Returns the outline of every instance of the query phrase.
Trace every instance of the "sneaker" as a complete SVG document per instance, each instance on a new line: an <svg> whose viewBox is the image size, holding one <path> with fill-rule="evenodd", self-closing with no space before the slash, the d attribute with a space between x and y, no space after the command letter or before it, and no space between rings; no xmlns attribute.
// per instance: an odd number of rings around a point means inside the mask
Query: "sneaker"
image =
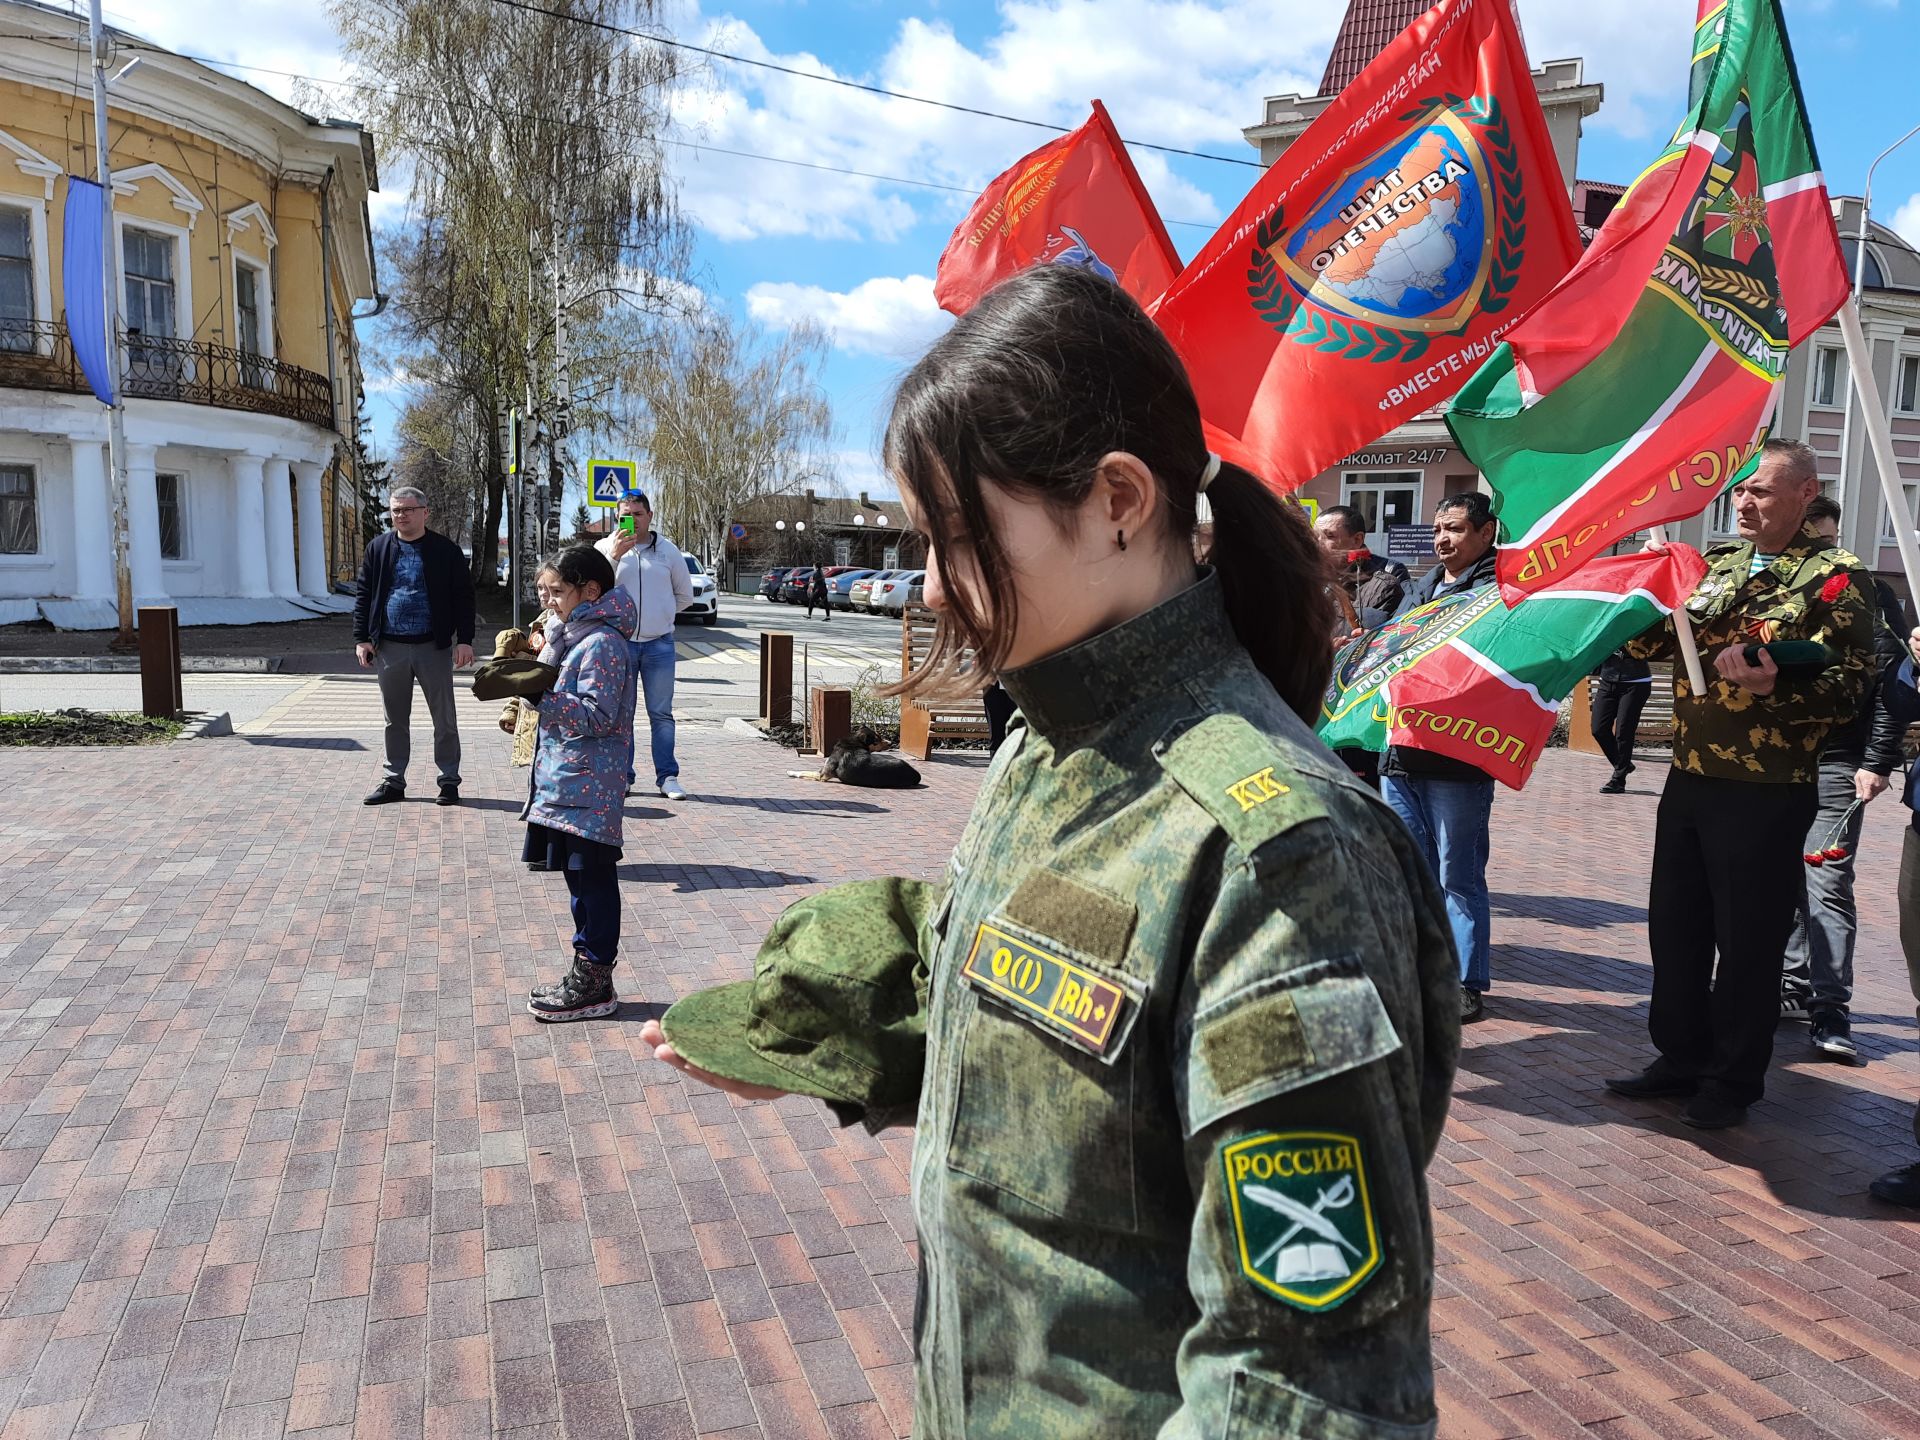
<svg viewBox="0 0 1920 1440"><path fill-rule="evenodd" d="M658 787L658 794L671 801L683 801L688 798L688 794L677 778L670 776L659 782Z"/></svg>
<svg viewBox="0 0 1920 1440"><path fill-rule="evenodd" d="M1910 1208L1920 1209L1920 1162L1890 1172L1877 1178L1869 1184L1869 1194L1885 1202Z"/></svg>
<svg viewBox="0 0 1920 1440"><path fill-rule="evenodd" d="M442 806L451 806L460 804L459 786L457 782L441 782L438 787L438 794L435 804Z"/></svg>
<svg viewBox="0 0 1920 1440"><path fill-rule="evenodd" d="M1851 1038L1849 1021L1845 1016L1827 1012L1811 1019L1809 1037L1813 1047L1827 1057L1855 1064L1859 1057L1857 1047Z"/></svg>
<svg viewBox="0 0 1920 1440"><path fill-rule="evenodd" d="M1680 1117L1683 1122L1696 1129L1713 1130L1732 1128L1743 1123L1747 1117L1747 1107L1733 1103L1719 1096L1711 1094L1695 1095L1682 1110Z"/></svg>
<svg viewBox="0 0 1920 1440"><path fill-rule="evenodd" d="M1473 1023L1483 1019L1485 1015L1483 993L1463 986L1461 990L1461 999L1460 1020L1463 1025Z"/></svg>
<svg viewBox="0 0 1920 1440"><path fill-rule="evenodd" d="M397 802L404 799L405 787L390 780L385 780L363 799L363 804L369 806Z"/></svg>
<svg viewBox="0 0 1920 1440"><path fill-rule="evenodd" d="M1626 789L1624 778L1616 776L1611 778L1600 787L1599 793L1606 794L1624 794Z"/></svg>
<svg viewBox="0 0 1920 1440"><path fill-rule="evenodd" d="M551 1023L584 1020L612 1015L618 1009L618 998L612 982L613 967L594 963L577 954L568 973L557 985L542 991L537 989L529 999L528 1010L540 1021Z"/></svg>
<svg viewBox="0 0 1920 1440"><path fill-rule="evenodd" d="M1810 1013L1807 1007L1806 998L1798 995L1783 994L1780 1004L1779 1022L1807 1022L1810 1018Z"/></svg>
<svg viewBox="0 0 1920 1440"><path fill-rule="evenodd" d="M1606 1090L1631 1099L1650 1099L1674 1097L1690 1097L1696 1094L1699 1083L1697 1079L1675 1073L1661 1060L1657 1060L1636 1075L1608 1079L1605 1083Z"/></svg>

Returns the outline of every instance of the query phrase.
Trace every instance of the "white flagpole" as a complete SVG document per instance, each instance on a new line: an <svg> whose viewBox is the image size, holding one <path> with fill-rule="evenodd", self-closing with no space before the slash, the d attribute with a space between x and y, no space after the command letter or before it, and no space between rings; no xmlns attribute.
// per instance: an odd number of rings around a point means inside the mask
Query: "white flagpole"
<svg viewBox="0 0 1920 1440"><path fill-rule="evenodd" d="M1886 501L1892 514L1894 532L1910 594L1920 599L1920 542L1915 539L1915 519L1904 494L1885 407L1872 373L1870 353L1855 304L1850 300L1841 306L1838 316L1855 388L1859 394L1864 426Z"/></svg>
<svg viewBox="0 0 1920 1440"><path fill-rule="evenodd" d="M1686 611L1684 597L1671 613L1678 645L1692 691L1696 698L1705 697L1706 687L1701 660L1690 618ZM1664 546L1670 542L1665 525L1658 525L1650 528L1650 534L1657 544Z"/></svg>

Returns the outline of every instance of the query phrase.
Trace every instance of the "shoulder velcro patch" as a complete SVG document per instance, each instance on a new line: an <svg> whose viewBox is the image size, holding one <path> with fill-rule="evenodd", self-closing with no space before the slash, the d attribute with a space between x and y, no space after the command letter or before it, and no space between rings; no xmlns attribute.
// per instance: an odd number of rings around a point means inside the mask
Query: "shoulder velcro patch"
<svg viewBox="0 0 1920 1440"><path fill-rule="evenodd" d="M1175 737L1158 742L1153 749L1164 770L1210 815L1236 846L1248 854L1273 838L1310 821L1326 818L1328 814L1315 789L1305 787L1277 743L1239 715L1221 714L1207 718Z"/></svg>

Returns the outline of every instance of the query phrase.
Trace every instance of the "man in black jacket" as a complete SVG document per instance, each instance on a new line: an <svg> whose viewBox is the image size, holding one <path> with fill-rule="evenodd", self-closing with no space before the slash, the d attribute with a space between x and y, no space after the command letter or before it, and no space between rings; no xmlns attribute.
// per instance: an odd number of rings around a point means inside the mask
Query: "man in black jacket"
<svg viewBox="0 0 1920 1440"><path fill-rule="evenodd" d="M474 593L464 554L450 539L427 528L429 514L425 493L407 486L393 491L388 504L392 530L375 538L367 548L360 575L354 618L355 651L362 668L377 668L385 721L385 772L382 781L363 801L370 806L403 799L410 752L410 718L413 687L417 680L432 718L440 805L459 803L461 747L455 709L453 669L473 663Z"/></svg>
<svg viewBox="0 0 1920 1440"><path fill-rule="evenodd" d="M1857 916L1854 894L1855 858L1863 828L1865 806L1888 788L1891 771L1903 762L1903 729L1884 702L1885 688L1906 655L1900 637L1909 630L1898 598L1884 582L1875 579L1879 616L1874 626L1875 681L1854 721L1830 730L1818 760L1819 807L1804 852L1825 851L1821 864L1805 868L1805 890L1785 953L1781 989L1782 1020L1808 1020L1811 1044L1820 1053L1849 1064L1859 1056L1850 1034L1850 1009ZM1826 540L1838 543L1839 507L1831 498L1819 496L1809 505L1806 523Z"/></svg>
<svg viewBox="0 0 1920 1440"><path fill-rule="evenodd" d="M1398 611L1410 579L1406 566L1372 553L1366 544L1366 522L1359 509L1341 504L1323 509L1314 525L1315 535L1326 554L1335 579L1353 603L1362 629L1375 629Z"/></svg>
<svg viewBox="0 0 1920 1440"><path fill-rule="evenodd" d="M1485 771L1461 760L1403 746L1390 746L1381 765L1382 794L1420 843L1442 889L1461 967L1461 1021L1468 1024L1483 1018L1483 994L1490 986L1490 904L1486 880L1494 781ZM1485 493L1469 492L1443 498L1436 509L1433 538L1439 563L1409 587L1399 614L1441 597L1474 591L1496 583L1498 524Z"/></svg>

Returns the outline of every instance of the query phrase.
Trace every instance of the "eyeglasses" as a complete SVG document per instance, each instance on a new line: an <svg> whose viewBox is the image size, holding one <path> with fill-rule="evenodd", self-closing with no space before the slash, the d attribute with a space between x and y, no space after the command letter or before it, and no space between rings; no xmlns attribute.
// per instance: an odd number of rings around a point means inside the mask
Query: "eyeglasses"
<svg viewBox="0 0 1920 1440"><path fill-rule="evenodd" d="M423 506L411 506L407 507L399 507L390 509L388 513L396 518L421 511L427 508Z"/></svg>

